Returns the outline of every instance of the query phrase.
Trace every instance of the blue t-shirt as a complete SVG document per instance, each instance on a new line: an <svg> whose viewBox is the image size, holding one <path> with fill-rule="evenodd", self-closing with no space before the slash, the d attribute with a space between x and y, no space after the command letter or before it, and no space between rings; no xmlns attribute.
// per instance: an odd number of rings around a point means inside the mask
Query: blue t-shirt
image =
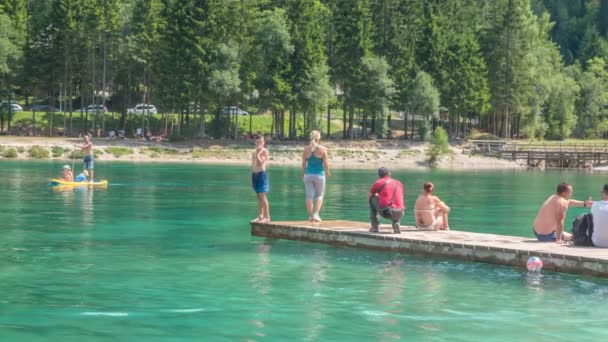
<svg viewBox="0 0 608 342"><path fill-rule="evenodd" d="M75 178L75 182L82 182L87 181L86 175L85 177L84 174L80 173L82 174L80 174Z"/></svg>

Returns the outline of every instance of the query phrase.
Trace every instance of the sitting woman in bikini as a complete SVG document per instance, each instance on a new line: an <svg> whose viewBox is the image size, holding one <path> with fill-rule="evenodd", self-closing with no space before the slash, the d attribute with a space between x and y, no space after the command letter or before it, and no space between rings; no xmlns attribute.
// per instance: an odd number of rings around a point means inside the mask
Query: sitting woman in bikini
<svg viewBox="0 0 608 342"><path fill-rule="evenodd" d="M448 215L450 208L436 196L433 195L434 187L433 183L427 181L423 186L423 190L419 195L415 203L414 211L416 223L416 228L424 230L449 230Z"/></svg>

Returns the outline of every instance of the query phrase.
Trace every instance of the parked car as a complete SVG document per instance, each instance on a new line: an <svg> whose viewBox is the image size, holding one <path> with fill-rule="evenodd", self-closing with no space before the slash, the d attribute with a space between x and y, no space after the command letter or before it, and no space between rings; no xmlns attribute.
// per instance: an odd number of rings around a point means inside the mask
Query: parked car
<svg viewBox="0 0 608 342"><path fill-rule="evenodd" d="M239 108L235 106L227 106L223 108L221 112L224 114L237 114L242 116L246 116L250 114L246 111Z"/></svg>
<svg viewBox="0 0 608 342"><path fill-rule="evenodd" d="M19 105L16 103L12 101L10 103L7 101L2 101L4 102L0 103L0 110L6 110L8 111L10 105L10 109L13 112L19 112L23 111L23 108Z"/></svg>
<svg viewBox="0 0 608 342"><path fill-rule="evenodd" d="M106 107L102 105L90 105L86 107L85 110L87 113L91 113L102 112L107 113L108 111Z"/></svg>
<svg viewBox="0 0 608 342"><path fill-rule="evenodd" d="M135 107L128 109L128 114L143 114L147 113L152 114L157 114L157 110L154 105L138 104Z"/></svg>
<svg viewBox="0 0 608 342"><path fill-rule="evenodd" d="M49 105L32 105L30 109L32 110L30 111L45 112L59 112L59 109L56 108Z"/></svg>

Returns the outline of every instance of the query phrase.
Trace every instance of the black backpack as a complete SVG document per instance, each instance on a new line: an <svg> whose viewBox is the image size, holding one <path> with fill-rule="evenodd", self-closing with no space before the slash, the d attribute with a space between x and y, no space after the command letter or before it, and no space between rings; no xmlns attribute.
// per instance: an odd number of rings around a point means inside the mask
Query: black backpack
<svg viewBox="0 0 608 342"><path fill-rule="evenodd" d="M592 238L593 230L593 218L591 213L586 213L578 216L573 222L572 232L574 244L581 246L593 246Z"/></svg>

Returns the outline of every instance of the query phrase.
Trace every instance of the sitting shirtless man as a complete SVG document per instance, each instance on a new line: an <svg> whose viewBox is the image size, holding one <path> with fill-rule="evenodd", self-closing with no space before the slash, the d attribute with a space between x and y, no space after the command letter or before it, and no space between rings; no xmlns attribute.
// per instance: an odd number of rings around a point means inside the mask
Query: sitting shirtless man
<svg viewBox="0 0 608 342"><path fill-rule="evenodd" d="M560 183L557 187L557 193L549 197L542 205L534 221L533 227L533 231L539 241L554 241L560 245L565 241L571 241L572 235L568 233L564 232L564 222L568 208L571 206L578 206L587 207L592 205L591 198L587 201L581 201L570 199L572 195L572 186L567 183Z"/></svg>
<svg viewBox="0 0 608 342"><path fill-rule="evenodd" d="M449 230L448 215L450 208L436 196L433 195L434 190L434 186L432 182L426 182L423 186L423 190L419 195L415 203L414 214L415 214L416 226L418 229L429 230Z"/></svg>

